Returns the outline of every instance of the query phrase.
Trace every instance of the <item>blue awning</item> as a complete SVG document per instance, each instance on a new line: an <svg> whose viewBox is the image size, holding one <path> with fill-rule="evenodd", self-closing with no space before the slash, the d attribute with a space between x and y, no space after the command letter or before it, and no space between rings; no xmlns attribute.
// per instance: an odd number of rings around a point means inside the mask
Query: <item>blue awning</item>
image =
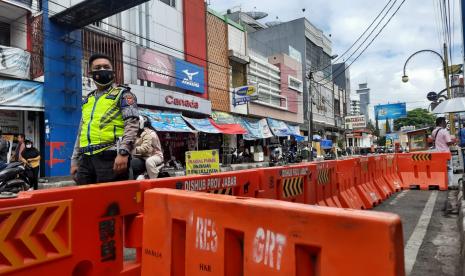
<svg viewBox="0 0 465 276"><path fill-rule="evenodd" d="M188 118L183 116L183 119L189 123L193 128L200 132L215 134L217 134L222 133L214 126L213 126L208 118L204 119L194 119Z"/></svg>
<svg viewBox="0 0 465 276"><path fill-rule="evenodd" d="M248 133L243 136L245 140L253 140L271 138L273 135L267 123L267 120L265 119L258 120L254 119L246 118L240 118L238 121L240 125L246 129Z"/></svg>
<svg viewBox="0 0 465 276"><path fill-rule="evenodd" d="M194 132L186 123L182 118L182 114L178 113L170 113L166 112L154 111L146 109L140 109L140 113L150 118L152 126L158 131L163 132Z"/></svg>
<svg viewBox="0 0 465 276"><path fill-rule="evenodd" d="M44 111L43 88L43 84L38 82L21 80L0 80L0 108L4 109L19 110Z"/></svg>
<svg viewBox="0 0 465 276"><path fill-rule="evenodd" d="M270 128L275 136L282 137L292 136L296 138L297 141L302 141L305 139L304 136L300 135L298 126L291 125L283 121L267 118L267 121Z"/></svg>

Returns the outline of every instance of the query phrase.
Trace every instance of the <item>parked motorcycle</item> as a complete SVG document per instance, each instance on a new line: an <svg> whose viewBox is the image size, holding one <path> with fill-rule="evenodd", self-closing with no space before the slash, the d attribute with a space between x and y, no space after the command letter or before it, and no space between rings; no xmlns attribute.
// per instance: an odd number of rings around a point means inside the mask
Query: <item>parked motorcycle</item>
<svg viewBox="0 0 465 276"><path fill-rule="evenodd" d="M7 167L0 171L0 193L13 193L15 194L20 192L29 190L31 186L30 180L28 176L28 172L29 168L20 162L14 162L7 165Z"/></svg>

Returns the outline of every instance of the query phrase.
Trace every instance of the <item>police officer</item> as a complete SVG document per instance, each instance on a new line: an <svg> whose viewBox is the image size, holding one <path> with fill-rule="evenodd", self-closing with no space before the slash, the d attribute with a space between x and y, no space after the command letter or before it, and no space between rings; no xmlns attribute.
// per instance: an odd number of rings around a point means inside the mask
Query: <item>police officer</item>
<svg viewBox="0 0 465 276"><path fill-rule="evenodd" d="M78 185L116 181L128 179L129 175L128 167L129 155L133 147L139 127L139 116L136 98L127 87L114 85L115 74L111 60L108 56L101 54L94 54L89 59L89 70L97 89L88 94L82 105L82 116L71 162L71 168L70 172Z"/></svg>

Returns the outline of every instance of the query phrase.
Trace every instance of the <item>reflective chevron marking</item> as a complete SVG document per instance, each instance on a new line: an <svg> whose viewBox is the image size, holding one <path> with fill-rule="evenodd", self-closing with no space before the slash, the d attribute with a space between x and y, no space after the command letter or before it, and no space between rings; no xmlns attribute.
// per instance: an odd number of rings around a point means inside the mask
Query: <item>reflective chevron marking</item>
<svg viewBox="0 0 465 276"><path fill-rule="evenodd" d="M425 153L423 154L414 154L412 155L412 159L415 161L428 161L432 160L432 154L430 153Z"/></svg>
<svg viewBox="0 0 465 276"><path fill-rule="evenodd" d="M330 181L330 173L332 169L325 169L318 171L318 184L321 185L328 184Z"/></svg>
<svg viewBox="0 0 465 276"><path fill-rule="evenodd" d="M71 200L32 205L0 211L0 256L4 261L0 267L0 274L17 270L29 266L51 261L71 254Z"/></svg>
<svg viewBox="0 0 465 276"><path fill-rule="evenodd" d="M232 195L232 188L225 188L227 189L223 189L213 190L207 191L207 193L219 194L228 195Z"/></svg>
<svg viewBox="0 0 465 276"><path fill-rule="evenodd" d="M304 177L300 177L287 178L283 179L283 197L285 198L294 197L303 194L303 191Z"/></svg>

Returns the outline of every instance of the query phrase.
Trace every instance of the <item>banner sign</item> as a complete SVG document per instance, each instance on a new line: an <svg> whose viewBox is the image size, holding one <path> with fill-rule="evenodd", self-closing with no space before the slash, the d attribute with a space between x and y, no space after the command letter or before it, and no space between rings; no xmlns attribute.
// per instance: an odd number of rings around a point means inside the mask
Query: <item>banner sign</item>
<svg viewBox="0 0 465 276"><path fill-rule="evenodd" d="M180 88L199 93L203 94L205 90L204 68L182 60L176 59L176 86Z"/></svg>
<svg viewBox="0 0 465 276"><path fill-rule="evenodd" d="M186 123L183 119L181 114L177 113L168 113L153 111L146 109L140 109L141 115L145 115L150 118L152 126L158 131L165 132L192 132L192 130Z"/></svg>
<svg viewBox="0 0 465 276"><path fill-rule="evenodd" d="M198 131L206 133L217 134L221 132L211 124L209 119L208 118L200 119L193 119L185 117L182 118L189 123L193 127Z"/></svg>
<svg viewBox="0 0 465 276"><path fill-rule="evenodd" d="M403 118L407 116L406 108L406 104L404 103L398 103L396 104L395 104L378 105L374 107L375 115L375 119L378 120L395 119L399 118Z"/></svg>
<svg viewBox="0 0 465 276"><path fill-rule="evenodd" d="M137 75L138 79L140 79L171 86L175 86L175 78L173 77L175 72L175 58L160 52L145 48L138 48L138 57L137 66L138 64Z"/></svg>
<svg viewBox="0 0 465 276"><path fill-rule="evenodd" d="M12 109L19 110L25 110L42 111L44 110L43 89L43 84L38 82L17 80L0 80L0 106Z"/></svg>
<svg viewBox="0 0 465 276"><path fill-rule="evenodd" d="M229 113L218 111L212 111L212 115L211 116L214 121L218 124L237 124L239 119L235 116Z"/></svg>
<svg viewBox="0 0 465 276"><path fill-rule="evenodd" d="M17 48L2 46L0 44L0 74L5 76L17 78L22 79L29 79L30 75L30 59L31 61L30 53L21 49Z"/></svg>
<svg viewBox="0 0 465 276"><path fill-rule="evenodd" d="M206 150L202 151L189 151L185 153L186 165L186 175L193 175L206 174L219 173L220 171L219 158L219 154L218 150Z"/></svg>
<svg viewBox="0 0 465 276"><path fill-rule="evenodd" d="M267 119L255 120L247 118L240 118L242 119L238 122L247 130L248 134L244 134L244 139L247 140L251 140L264 139L273 137L273 135L267 123Z"/></svg>
<svg viewBox="0 0 465 276"><path fill-rule="evenodd" d="M345 128L351 130L353 129L366 128L366 119L364 115L359 115L361 116L349 116L345 117Z"/></svg>
<svg viewBox="0 0 465 276"><path fill-rule="evenodd" d="M244 86L240 87L234 88L233 93L233 104L234 106L238 105L245 104L253 100L258 100L258 92L256 86Z"/></svg>

